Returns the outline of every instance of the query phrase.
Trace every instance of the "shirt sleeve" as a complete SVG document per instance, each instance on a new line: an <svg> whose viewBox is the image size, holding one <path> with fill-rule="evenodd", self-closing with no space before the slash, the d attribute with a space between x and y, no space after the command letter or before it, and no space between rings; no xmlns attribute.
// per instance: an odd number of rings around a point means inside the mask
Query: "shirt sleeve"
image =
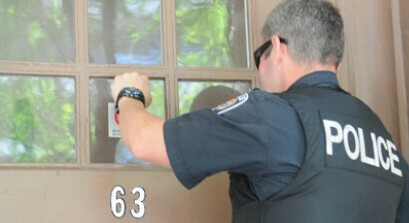
<svg viewBox="0 0 409 223"><path fill-rule="evenodd" d="M168 155L173 171L179 180L186 188L190 189L202 181L206 177L219 172L224 171L234 172L249 175L260 173L265 170L267 164L269 143L267 131L259 112L255 108L256 100L250 95L248 100L230 108L228 112L218 112L211 109L205 109L189 113L185 115L166 121L164 127L165 142Z"/></svg>

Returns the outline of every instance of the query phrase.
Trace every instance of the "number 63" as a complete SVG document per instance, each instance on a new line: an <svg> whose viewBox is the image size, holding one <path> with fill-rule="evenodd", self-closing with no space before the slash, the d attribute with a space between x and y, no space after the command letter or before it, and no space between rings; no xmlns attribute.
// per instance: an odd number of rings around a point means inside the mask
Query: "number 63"
<svg viewBox="0 0 409 223"><path fill-rule="evenodd" d="M112 214L117 218L121 218L125 215L126 207L126 203L124 199L123 198L119 198L119 196L123 196L126 194L124 188L121 186L116 186L112 189L111 194L110 205ZM132 201L134 201L134 205L136 205L137 209L133 208L130 209L131 214L134 218L138 218L138 219L143 217L145 213L145 205L144 201L145 197L145 190L141 187L134 187L131 192L132 195L139 195Z"/></svg>

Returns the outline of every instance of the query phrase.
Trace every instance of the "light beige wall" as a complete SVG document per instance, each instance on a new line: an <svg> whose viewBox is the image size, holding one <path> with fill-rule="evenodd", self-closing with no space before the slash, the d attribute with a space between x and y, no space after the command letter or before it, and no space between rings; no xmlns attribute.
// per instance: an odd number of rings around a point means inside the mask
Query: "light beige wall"
<svg viewBox="0 0 409 223"><path fill-rule="evenodd" d="M348 46L349 76L350 82L354 82L355 89L353 91L357 97L368 103L375 112L380 116L384 123L391 133L396 141L400 142L399 127L399 117L397 101L394 49L394 43L392 26L391 1L379 0L359 0L355 1L345 0L337 0L336 2L343 15Z"/></svg>
<svg viewBox="0 0 409 223"><path fill-rule="evenodd" d="M409 111L408 107L409 103L409 78L407 74L409 71L409 1L405 0L397 0L393 1L395 8L394 14L397 15L395 20L397 20L395 25L396 29L395 33L396 37L395 36L396 41L402 41L395 47L398 59L397 64L399 71L397 82L398 84L398 91L400 110L400 124L402 147L402 151L406 159L409 160Z"/></svg>
<svg viewBox="0 0 409 223"><path fill-rule="evenodd" d="M405 0L400 0L400 23L402 32L403 48L404 72L409 72L409 1ZM408 99L409 101L409 92L406 88L406 99ZM406 86L409 86L409 78L406 78ZM409 115L409 110L406 110L408 117Z"/></svg>
<svg viewBox="0 0 409 223"><path fill-rule="evenodd" d="M398 2L399 6L400 20L401 31L403 46L403 52L404 67L404 71L409 71L409 1L405 0L399 0ZM409 78L406 78L406 86L409 86ZM407 90L406 95L409 96L409 93ZM405 98L409 99L409 97Z"/></svg>

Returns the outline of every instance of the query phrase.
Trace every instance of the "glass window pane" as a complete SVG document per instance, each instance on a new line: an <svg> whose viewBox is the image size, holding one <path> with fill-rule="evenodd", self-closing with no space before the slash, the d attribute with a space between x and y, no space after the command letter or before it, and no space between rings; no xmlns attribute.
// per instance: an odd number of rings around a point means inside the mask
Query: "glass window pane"
<svg viewBox="0 0 409 223"><path fill-rule="evenodd" d="M115 138L109 137L108 112L108 102L113 103L113 102L110 92L110 86L113 80L114 79L100 78L94 78L90 80L90 101L91 133L91 163L126 163L147 164L140 160L133 158L132 154L127 150L119 138ZM159 117L165 118L164 80L151 79L150 82L151 93L153 98L152 103L146 110Z"/></svg>
<svg viewBox="0 0 409 223"><path fill-rule="evenodd" d="M161 13L161 0L155 0L143 1L137 0L89 0L88 9L88 19L89 59L90 63L107 64L128 64L147 65L159 65L163 64Z"/></svg>
<svg viewBox="0 0 409 223"><path fill-rule="evenodd" d="M198 67L239 67L246 68L249 66L248 59L247 23L246 2L245 0L176 0L175 12L177 29L177 58L179 66Z"/></svg>
<svg viewBox="0 0 409 223"><path fill-rule="evenodd" d="M35 0L0 0L0 60L34 61L41 62L74 62L75 53L74 40L74 0L55 0L51 1Z"/></svg>
<svg viewBox="0 0 409 223"><path fill-rule="evenodd" d="M250 90L251 86L250 82L222 82L200 81L181 81L178 83L179 95L179 114L184 114L188 112L200 109L207 107L211 108L238 96Z"/></svg>
<svg viewBox="0 0 409 223"><path fill-rule="evenodd" d="M0 124L1 128L0 135L0 162L23 163L72 163L76 162L75 148L76 144L75 134L75 117L76 113L75 100L75 82L73 78L34 77L29 76L0 76L0 84L1 88L0 95Z"/></svg>

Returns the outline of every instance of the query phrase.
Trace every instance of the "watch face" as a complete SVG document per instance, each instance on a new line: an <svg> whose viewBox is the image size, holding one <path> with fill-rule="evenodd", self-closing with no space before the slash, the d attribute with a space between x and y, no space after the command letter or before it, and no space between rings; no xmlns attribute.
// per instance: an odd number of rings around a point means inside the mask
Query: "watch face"
<svg viewBox="0 0 409 223"><path fill-rule="evenodd" d="M116 105L117 113L119 113L118 104L119 99L123 97L124 96L128 97L141 101L145 107L145 99L143 93L143 92L138 89L134 87L127 87L123 89L122 89L118 96L117 100L115 101L117 102Z"/></svg>

